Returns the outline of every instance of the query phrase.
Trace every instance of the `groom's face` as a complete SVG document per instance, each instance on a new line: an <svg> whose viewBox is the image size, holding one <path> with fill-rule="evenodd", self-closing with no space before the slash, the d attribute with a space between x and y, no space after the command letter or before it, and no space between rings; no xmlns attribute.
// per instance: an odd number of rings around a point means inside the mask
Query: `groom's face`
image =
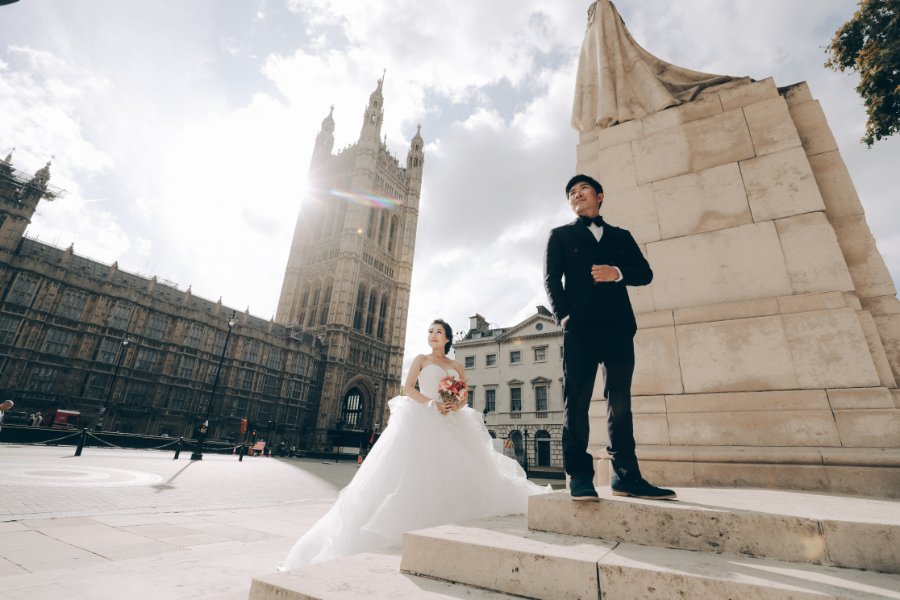
<svg viewBox="0 0 900 600"><path fill-rule="evenodd" d="M585 182L579 182L570 189L568 196L568 200L573 211L577 216L584 216L592 218L599 215L599 210L603 200L603 193L597 193L595 189L589 184Z"/></svg>

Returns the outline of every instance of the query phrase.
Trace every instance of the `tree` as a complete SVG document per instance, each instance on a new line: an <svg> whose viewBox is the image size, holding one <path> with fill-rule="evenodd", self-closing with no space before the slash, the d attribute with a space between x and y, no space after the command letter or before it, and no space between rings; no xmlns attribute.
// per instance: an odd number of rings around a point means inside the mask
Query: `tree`
<svg viewBox="0 0 900 600"><path fill-rule="evenodd" d="M842 72L849 70L859 72L860 82L856 90L862 98L868 115L865 134L861 140L870 147L876 142L900 131L900 0L861 0L858 9L851 19L838 29L826 50L829 57L824 66Z"/></svg>

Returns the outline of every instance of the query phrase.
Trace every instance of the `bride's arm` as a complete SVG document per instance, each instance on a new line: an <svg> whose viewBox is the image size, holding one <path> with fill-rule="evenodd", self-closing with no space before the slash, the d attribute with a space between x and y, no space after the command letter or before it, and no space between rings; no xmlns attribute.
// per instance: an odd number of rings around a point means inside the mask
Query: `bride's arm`
<svg viewBox="0 0 900 600"><path fill-rule="evenodd" d="M410 368L403 390L403 394L423 404L426 404L431 400L415 388L415 385L424 362L424 355L418 355L414 360Z"/></svg>

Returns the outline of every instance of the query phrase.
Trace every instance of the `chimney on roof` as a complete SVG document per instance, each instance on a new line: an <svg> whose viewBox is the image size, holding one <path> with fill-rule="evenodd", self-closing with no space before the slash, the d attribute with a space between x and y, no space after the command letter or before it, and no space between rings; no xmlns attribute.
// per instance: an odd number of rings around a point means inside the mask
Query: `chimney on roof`
<svg viewBox="0 0 900 600"><path fill-rule="evenodd" d="M489 326L488 322L486 321L484 317L476 313L476 315L470 317L470 331L476 331L484 333L488 330Z"/></svg>

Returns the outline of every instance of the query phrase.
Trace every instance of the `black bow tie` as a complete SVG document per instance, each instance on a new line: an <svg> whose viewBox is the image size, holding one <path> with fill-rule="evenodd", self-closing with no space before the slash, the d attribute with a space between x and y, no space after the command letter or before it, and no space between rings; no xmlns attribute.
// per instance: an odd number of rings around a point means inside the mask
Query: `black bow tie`
<svg viewBox="0 0 900 600"><path fill-rule="evenodd" d="M602 217L598 215L597 217L592 218L585 216L578 216L579 221L587 227L590 227L591 223L599 227L603 227L604 223Z"/></svg>

